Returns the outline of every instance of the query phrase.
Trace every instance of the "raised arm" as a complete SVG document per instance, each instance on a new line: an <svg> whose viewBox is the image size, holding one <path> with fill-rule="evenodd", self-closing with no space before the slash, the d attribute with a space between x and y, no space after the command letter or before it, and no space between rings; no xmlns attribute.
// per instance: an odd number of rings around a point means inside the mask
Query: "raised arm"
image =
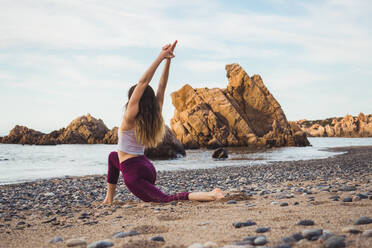
<svg viewBox="0 0 372 248"><path fill-rule="evenodd" d="M156 96L161 110L162 110L162 108L164 100L165 91L167 84L169 75L169 71L171 60L170 58L167 58L164 66L162 74L160 79ZM177 40L176 40L169 49L171 49L172 54L177 43Z"/></svg>
<svg viewBox="0 0 372 248"><path fill-rule="evenodd" d="M131 123L133 122L138 112L138 104L141 98L144 91L149 84L156 70L161 62L165 59L169 59L174 57L174 56L170 49L163 49L151 65L142 76L138 82L137 85L134 90L130 99L129 100L127 108L124 117L124 122ZM164 47L170 47L170 45L168 45Z"/></svg>

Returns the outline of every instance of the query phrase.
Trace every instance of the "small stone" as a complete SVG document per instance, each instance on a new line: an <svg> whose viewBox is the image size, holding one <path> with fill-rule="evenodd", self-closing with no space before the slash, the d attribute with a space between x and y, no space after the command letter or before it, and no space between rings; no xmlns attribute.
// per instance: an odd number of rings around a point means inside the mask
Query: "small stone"
<svg viewBox="0 0 372 248"><path fill-rule="evenodd" d="M203 244L203 248L218 248L218 245L216 243L209 241L207 242L206 242Z"/></svg>
<svg viewBox="0 0 372 248"><path fill-rule="evenodd" d="M368 196L364 194L360 193L359 193L355 196L357 196L361 199L368 199Z"/></svg>
<svg viewBox="0 0 372 248"><path fill-rule="evenodd" d="M300 233L296 233L291 236L291 237L297 241L304 239L303 235Z"/></svg>
<svg viewBox="0 0 372 248"><path fill-rule="evenodd" d="M123 238L131 236L134 236L139 234L136 230L132 230L128 232L118 232L113 235L114 238Z"/></svg>
<svg viewBox="0 0 372 248"><path fill-rule="evenodd" d="M357 188L353 186L345 186L340 190L343 191L355 191Z"/></svg>
<svg viewBox="0 0 372 248"><path fill-rule="evenodd" d="M235 200L231 200L227 201L227 204L237 204L237 201Z"/></svg>
<svg viewBox="0 0 372 248"><path fill-rule="evenodd" d="M303 237L307 239L308 240L317 240L322 234L322 229L306 229L302 231L302 233Z"/></svg>
<svg viewBox="0 0 372 248"><path fill-rule="evenodd" d="M327 248L342 248L346 246L345 242L345 238L342 236L337 236L335 235L327 239L324 243L324 247Z"/></svg>
<svg viewBox="0 0 372 248"><path fill-rule="evenodd" d="M195 243L189 246L187 247L190 248L204 248L202 244L200 243Z"/></svg>
<svg viewBox="0 0 372 248"><path fill-rule="evenodd" d="M304 220L302 220L296 223L296 225L298 225L309 226L314 225L314 221L306 219Z"/></svg>
<svg viewBox="0 0 372 248"><path fill-rule="evenodd" d="M244 238L243 241L250 241L253 245L253 241L259 236L248 236Z"/></svg>
<svg viewBox="0 0 372 248"><path fill-rule="evenodd" d="M278 205L280 203L276 201L274 201L270 203L272 204L270 205Z"/></svg>
<svg viewBox="0 0 372 248"><path fill-rule="evenodd" d="M258 233L264 233L270 230L270 228L266 227L259 227L261 228L257 228L256 231Z"/></svg>
<svg viewBox="0 0 372 248"><path fill-rule="evenodd" d="M372 219L370 217L366 216L363 216L359 218L353 223L356 225L361 225L368 224L372 223Z"/></svg>
<svg viewBox="0 0 372 248"><path fill-rule="evenodd" d="M254 240L254 245L265 245L267 242L267 240L265 236L259 236L255 239Z"/></svg>
<svg viewBox="0 0 372 248"><path fill-rule="evenodd" d="M294 202L294 205L299 205L299 202L295 201L297 202Z"/></svg>
<svg viewBox="0 0 372 248"><path fill-rule="evenodd" d="M204 226L210 224L210 222L200 222L196 225L200 226Z"/></svg>
<svg viewBox="0 0 372 248"><path fill-rule="evenodd" d="M66 241L66 246L69 247L82 246L86 246L87 244L87 242L83 239L70 239Z"/></svg>
<svg viewBox="0 0 372 248"><path fill-rule="evenodd" d="M359 201L362 199L358 196L355 196L351 199L353 199L353 202Z"/></svg>
<svg viewBox="0 0 372 248"><path fill-rule="evenodd" d="M344 199L343 197L343 202L352 202L353 201L352 197L345 197Z"/></svg>
<svg viewBox="0 0 372 248"><path fill-rule="evenodd" d="M286 202L284 202L279 205L282 207L284 207L290 205Z"/></svg>
<svg viewBox="0 0 372 248"><path fill-rule="evenodd" d="M368 229L364 231L362 235L362 236L367 237L372 237L372 229Z"/></svg>
<svg viewBox="0 0 372 248"><path fill-rule="evenodd" d="M110 247L114 245L114 243L108 240L102 240L100 241L98 241L90 244L90 246L89 244L87 248L103 248Z"/></svg>
<svg viewBox="0 0 372 248"><path fill-rule="evenodd" d="M233 225L235 228L239 228L247 226L251 226L256 225L256 222L254 222L249 220L246 222L237 222L233 223Z"/></svg>
<svg viewBox="0 0 372 248"><path fill-rule="evenodd" d="M165 239L161 236L155 236L151 238L152 241L163 242L165 242Z"/></svg>
<svg viewBox="0 0 372 248"><path fill-rule="evenodd" d="M354 234L358 234L363 232L359 230L354 228L355 227L344 227L342 230L342 232Z"/></svg>
<svg viewBox="0 0 372 248"><path fill-rule="evenodd" d="M323 232L321 236L320 235L319 239L324 241L333 236L335 235L331 232L327 230L323 230Z"/></svg>
<svg viewBox="0 0 372 248"><path fill-rule="evenodd" d="M275 248L289 248L293 247L289 244L283 244L279 245L273 247Z"/></svg>
<svg viewBox="0 0 372 248"><path fill-rule="evenodd" d="M57 236L53 238L48 242L51 243L55 243L62 242L63 241L62 237L58 236Z"/></svg>

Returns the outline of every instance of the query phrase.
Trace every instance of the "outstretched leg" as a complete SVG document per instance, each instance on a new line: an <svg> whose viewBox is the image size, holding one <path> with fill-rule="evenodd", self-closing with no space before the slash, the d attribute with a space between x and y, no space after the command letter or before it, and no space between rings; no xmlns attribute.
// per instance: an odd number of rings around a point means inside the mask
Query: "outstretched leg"
<svg viewBox="0 0 372 248"><path fill-rule="evenodd" d="M105 199L102 204L112 204L115 193L116 186L120 172L120 164L117 152L112 152L109 154L108 161L108 166L107 185L107 191Z"/></svg>
<svg viewBox="0 0 372 248"><path fill-rule="evenodd" d="M220 188L216 188L212 191L208 192L193 192L188 195L189 200L202 201L211 201L218 200L224 198L224 195Z"/></svg>

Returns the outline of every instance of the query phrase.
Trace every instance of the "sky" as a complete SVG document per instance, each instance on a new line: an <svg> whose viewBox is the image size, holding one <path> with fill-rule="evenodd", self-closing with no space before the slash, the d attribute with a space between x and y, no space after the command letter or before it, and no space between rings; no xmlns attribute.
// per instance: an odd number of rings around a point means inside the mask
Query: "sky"
<svg viewBox="0 0 372 248"><path fill-rule="evenodd" d="M112 0L105 1L91 0L0 0L0 136L5 135L17 124L47 133L66 126L75 118L88 113L103 120L110 129L120 123L129 87L135 83L159 53L162 46L177 39L176 56L172 61L163 110L163 114L167 125L175 112L169 94L179 89L186 83L195 88L225 88L227 84L225 64L239 63L249 75L260 74L267 87L280 104L288 120L321 119L349 114L356 115L360 112L372 115L372 1L366 0L251 0L247 1L225 0L140 0L134 1ZM156 90L162 68L161 64L150 85Z"/></svg>

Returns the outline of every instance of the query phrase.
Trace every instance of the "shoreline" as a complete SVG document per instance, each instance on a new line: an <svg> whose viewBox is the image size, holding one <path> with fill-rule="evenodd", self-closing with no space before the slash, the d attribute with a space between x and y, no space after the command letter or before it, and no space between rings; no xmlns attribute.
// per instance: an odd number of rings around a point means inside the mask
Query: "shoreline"
<svg viewBox="0 0 372 248"><path fill-rule="evenodd" d="M96 241L109 239L117 247L168 247L181 248L196 243L214 242L216 247L222 247L240 242L248 236L264 235L269 248L284 243L283 239L297 233L306 234L306 229L321 229L323 233L331 232L338 236L345 235L345 247L372 247L372 237L364 237L362 233L372 228L372 224L360 225L353 225L354 221L360 217L365 216L372 218L372 146L327 148L333 151L345 151L348 152L325 159L272 162L264 165L215 167L217 168L158 172L157 186L167 193L186 191L206 191L218 186L229 194L224 201L201 203L187 201L167 204L144 203L137 200L129 193L120 177L114 206L103 206L99 204L105 196L106 181L104 175L48 179L18 184L0 185L0 247L66 247L69 239L76 238L84 240L89 244ZM313 241L302 239L298 241L286 240L292 243L292 247L321 247L325 241L319 238ZM139 234L122 238L113 238L116 232L128 232L134 230ZM237 228L232 224L248 220L255 221L256 225ZM310 219L316 223L311 226L297 226L297 221ZM165 242L150 241L155 235L164 237ZM256 233L257 227L267 227L270 231L263 233ZM57 236L61 237L63 241L52 244L48 242ZM357 233L352 234L353 227Z"/></svg>

